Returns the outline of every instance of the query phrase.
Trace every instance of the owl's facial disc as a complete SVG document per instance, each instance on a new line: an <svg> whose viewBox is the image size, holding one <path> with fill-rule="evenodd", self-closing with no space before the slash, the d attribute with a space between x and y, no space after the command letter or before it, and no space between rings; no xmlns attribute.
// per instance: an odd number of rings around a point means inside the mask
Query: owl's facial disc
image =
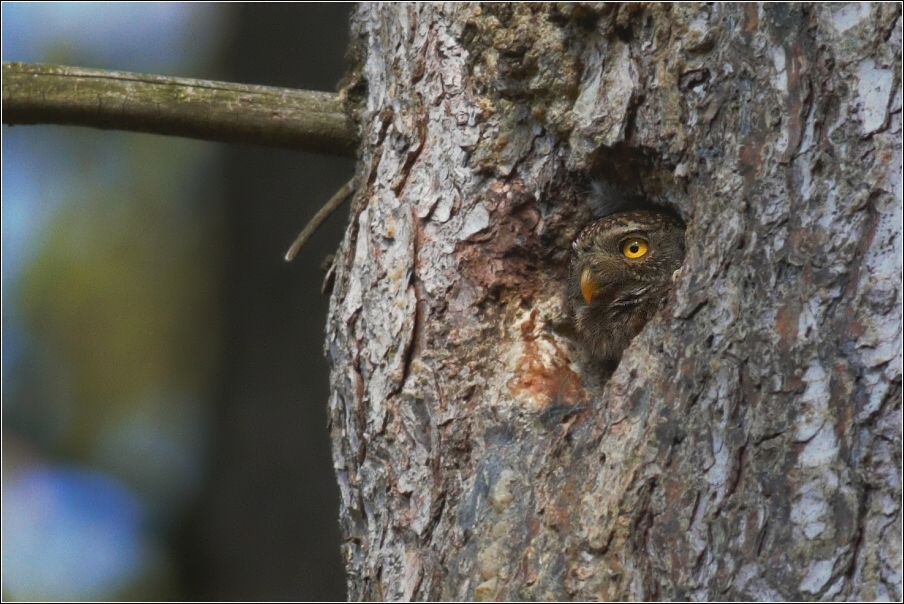
<svg viewBox="0 0 904 604"><path fill-rule="evenodd" d="M588 267L582 270L580 284L582 295L586 302L586 303L590 304L599 287L599 283L594 280L592 270Z"/></svg>

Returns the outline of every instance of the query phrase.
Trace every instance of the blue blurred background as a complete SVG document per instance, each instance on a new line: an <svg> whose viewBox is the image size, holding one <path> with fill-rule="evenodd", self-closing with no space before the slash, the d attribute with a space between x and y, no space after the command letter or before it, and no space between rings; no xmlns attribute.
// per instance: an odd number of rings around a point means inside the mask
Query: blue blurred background
<svg viewBox="0 0 904 604"><path fill-rule="evenodd" d="M336 517L338 506L326 430L327 367L321 353L327 300L320 293L320 262L336 247L348 212L339 211L293 265L280 257L305 222L353 172L351 161L305 154L146 135L53 126L2 128L2 351L3 425L2 596L14 600L194 599L199 600L329 600L345 598ZM2 4L2 58L331 91L343 73L349 5L95 4Z"/></svg>

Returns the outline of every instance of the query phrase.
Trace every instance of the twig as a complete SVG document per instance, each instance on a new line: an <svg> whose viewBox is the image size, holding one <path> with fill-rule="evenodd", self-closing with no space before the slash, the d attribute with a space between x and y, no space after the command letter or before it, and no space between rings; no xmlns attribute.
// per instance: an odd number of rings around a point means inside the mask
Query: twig
<svg viewBox="0 0 904 604"><path fill-rule="evenodd" d="M9 125L42 124L62 124L180 136L211 141L252 144L351 157L355 152L357 137L354 125L345 113L338 95L329 93L70 67L27 63L2 63L2 122Z"/></svg>
<svg viewBox="0 0 904 604"><path fill-rule="evenodd" d="M344 201L354 193L354 180L350 180L332 196L328 202L320 209L304 228L290 247L285 256L285 260L288 262L292 261L299 251L322 224Z"/></svg>

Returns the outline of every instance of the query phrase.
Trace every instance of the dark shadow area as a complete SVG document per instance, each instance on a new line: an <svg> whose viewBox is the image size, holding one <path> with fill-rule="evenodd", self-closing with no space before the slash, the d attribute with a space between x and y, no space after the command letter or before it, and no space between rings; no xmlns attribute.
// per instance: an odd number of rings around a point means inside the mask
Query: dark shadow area
<svg viewBox="0 0 904 604"><path fill-rule="evenodd" d="M339 548L338 491L333 473L327 427L328 368L322 352L328 299L320 293L323 258L337 249L349 211L344 207L336 213L291 264L282 257L305 222L353 175L353 161L284 151L230 145L225 154L225 193L228 227L225 302L226 317L225 354L221 395L216 402L211 469L202 495L177 535L184 598L203 600L344 600L345 584ZM333 91L345 70L344 58L348 37L350 4L238 4L234 40L224 58L224 79L245 83Z"/></svg>

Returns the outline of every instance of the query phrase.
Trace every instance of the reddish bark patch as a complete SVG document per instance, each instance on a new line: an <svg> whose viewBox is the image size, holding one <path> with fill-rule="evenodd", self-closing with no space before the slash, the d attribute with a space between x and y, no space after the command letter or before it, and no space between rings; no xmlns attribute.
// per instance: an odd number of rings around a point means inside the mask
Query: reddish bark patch
<svg viewBox="0 0 904 604"><path fill-rule="evenodd" d="M802 47L799 42L791 48L791 58L788 62L787 71L787 78L788 94L786 98L787 131L789 135L788 143L782 157L783 162L790 161L800 144L803 133L802 119L805 113L804 101L806 93L801 87L801 75L807 63Z"/></svg>
<svg viewBox="0 0 904 604"><path fill-rule="evenodd" d="M536 333L536 321L538 312L534 310L520 326L520 335L523 346L523 352L515 363L514 376L508 384L509 393L517 399L529 398L536 408L542 409L554 403L572 405L585 399L580 377L568 366L566 356L552 337Z"/></svg>
<svg viewBox="0 0 904 604"><path fill-rule="evenodd" d="M761 161L760 153L761 149L760 145L746 145L740 148L740 159L743 164L752 168L756 169L760 167Z"/></svg>
<svg viewBox="0 0 904 604"><path fill-rule="evenodd" d="M571 514L571 504L577 497L574 481L576 477L570 476L569 478L555 485L557 496L549 498L549 503L545 510L545 524L552 529L564 533L568 533Z"/></svg>
<svg viewBox="0 0 904 604"><path fill-rule="evenodd" d="M530 300L540 291L545 283L540 268L540 246L535 230L540 220L540 213L534 205L535 198L518 182L506 184L498 182L490 187L484 201L490 216L490 231L476 234L468 239L457 244L457 254L463 275L479 288L498 298L509 292L521 300Z"/></svg>
<svg viewBox="0 0 904 604"><path fill-rule="evenodd" d="M849 309L846 313L847 317L846 328L845 333L850 341L857 341L866 331L866 327L862 321L850 318L853 314L853 309Z"/></svg>
<svg viewBox="0 0 904 604"><path fill-rule="evenodd" d="M799 301L793 300L780 306L776 314L775 327L776 331L779 335L781 348L786 351L790 349L797 340L799 320L801 310Z"/></svg>
<svg viewBox="0 0 904 604"><path fill-rule="evenodd" d="M672 580L679 581L681 576L689 574L692 569L694 561L690 556L684 539L675 536L684 536L692 520L688 512L693 513L695 495L689 492L690 485L680 480L674 479L664 481L665 502L661 517L658 521L654 534L659 547L668 552Z"/></svg>
<svg viewBox="0 0 904 604"><path fill-rule="evenodd" d="M791 251L803 260L809 261L813 258L819 256L820 248L822 242L824 238L818 234L809 229L801 229L792 233L788 241Z"/></svg>
<svg viewBox="0 0 904 604"><path fill-rule="evenodd" d="M560 365L546 366L540 358L525 354L519 360L516 366L516 377L509 384L509 392L516 398L528 397L534 402L535 406L542 409L555 402L559 403L574 404L584 399L583 392L580 386L580 381L577 375L567 367Z"/></svg>
<svg viewBox="0 0 904 604"><path fill-rule="evenodd" d="M841 439L847 434L849 427L853 425L853 407L851 397L853 389L853 377L847 363L836 363L830 382L831 400L834 404L835 410L835 432Z"/></svg>
<svg viewBox="0 0 904 604"><path fill-rule="evenodd" d="M743 26L746 33L755 33L759 26L759 19L757 6L753 3L749 3L745 5L744 10L745 21Z"/></svg>

